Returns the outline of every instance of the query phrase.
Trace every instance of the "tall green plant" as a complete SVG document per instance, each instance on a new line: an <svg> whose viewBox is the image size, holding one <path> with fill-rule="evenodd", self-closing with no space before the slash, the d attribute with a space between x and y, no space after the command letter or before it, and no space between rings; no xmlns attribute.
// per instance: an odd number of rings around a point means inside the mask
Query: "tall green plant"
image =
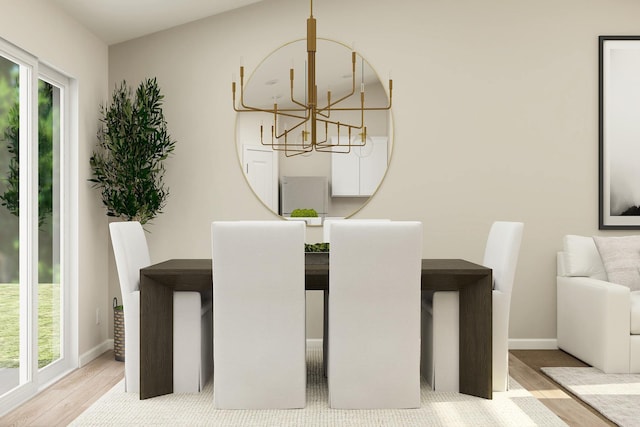
<svg viewBox="0 0 640 427"><path fill-rule="evenodd" d="M155 78L143 81L136 90L134 98L131 90L124 80L113 92L111 103L108 107L101 106L102 126L98 133L98 147L90 159L93 175L91 182L101 191L102 201L107 210L107 215L146 223L162 212L169 194L163 180L165 169L163 163L174 150L175 142L167 132L167 125L162 109L163 98Z"/></svg>
<svg viewBox="0 0 640 427"><path fill-rule="evenodd" d="M0 204L8 209L11 214L19 217L19 105L16 101L9 109L7 113L8 120L8 124L4 131L4 135L9 155L8 173L6 179L6 190L0 196Z"/></svg>
<svg viewBox="0 0 640 427"><path fill-rule="evenodd" d="M53 156L52 143L53 115L52 86L40 80L38 90L38 208L39 226L42 227L45 222L52 215L53 201ZM20 187L19 164L19 150L20 144L19 137L20 129L19 100L16 99L7 112L7 125L4 131L4 138L7 144L7 150L9 154L8 174L6 178L6 189L0 196L0 205L5 206L12 215L19 216L19 191ZM17 85L15 98L18 98Z"/></svg>

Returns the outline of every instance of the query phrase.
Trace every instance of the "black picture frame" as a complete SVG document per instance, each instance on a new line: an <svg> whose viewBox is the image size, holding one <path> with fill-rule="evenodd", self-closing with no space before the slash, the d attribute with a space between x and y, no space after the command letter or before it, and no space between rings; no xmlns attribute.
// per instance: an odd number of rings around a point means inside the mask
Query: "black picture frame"
<svg viewBox="0 0 640 427"><path fill-rule="evenodd" d="M599 230L622 229L635 230L640 229L640 36L599 36Z"/></svg>

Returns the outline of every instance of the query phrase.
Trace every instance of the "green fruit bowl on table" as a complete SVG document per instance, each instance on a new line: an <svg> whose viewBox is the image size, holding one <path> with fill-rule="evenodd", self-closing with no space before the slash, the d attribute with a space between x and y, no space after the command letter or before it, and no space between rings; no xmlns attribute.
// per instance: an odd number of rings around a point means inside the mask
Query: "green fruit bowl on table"
<svg viewBox="0 0 640 427"><path fill-rule="evenodd" d="M315 218L318 217L317 211L314 209L294 209L291 213L291 217L311 217Z"/></svg>
<svg viewBox="0 0 640 427"><path fill-rule="evenodd" d="M318 226L322 224L322 218L318 216L318 212L314 209L306 208L295 208L291 213L289 217L286 217L286 219L293 220L300 220L305 221L307 225L311 225Z"/></svg>
<svg viewBox="0 0 640 427"><path fill-rule="evenodd" d="M305 253L328 253L329 251L329 243L324 242L322 243L305 244Z"/></svg>

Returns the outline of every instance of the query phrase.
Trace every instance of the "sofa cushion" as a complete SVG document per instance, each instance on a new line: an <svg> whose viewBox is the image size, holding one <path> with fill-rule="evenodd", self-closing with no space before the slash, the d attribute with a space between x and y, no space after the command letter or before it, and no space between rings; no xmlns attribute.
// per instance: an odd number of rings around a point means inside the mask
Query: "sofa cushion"
<svg viewBox="0 0 640 427"><path fill-rule="evenodd" d="M640 236L603 237L599 236L594 236L593 238L602 259L606 273L610 282L629 287L632 291L636 291L640 290Z"/></svg>
<svg viewBox="0 0 640 427"><path fill-rule="evenodd" d="M563 239L563 247L564 257L563 264L565 276L573 276L590 277L601 280L607 280L607 276L598 250L592 237L573 235L566 235Z"/></svg>
<svg viewBox="0 0 640 427"><path fill-rule="evenodd" d="M640 291L631 292L631 335L640 335Z"/></svg>

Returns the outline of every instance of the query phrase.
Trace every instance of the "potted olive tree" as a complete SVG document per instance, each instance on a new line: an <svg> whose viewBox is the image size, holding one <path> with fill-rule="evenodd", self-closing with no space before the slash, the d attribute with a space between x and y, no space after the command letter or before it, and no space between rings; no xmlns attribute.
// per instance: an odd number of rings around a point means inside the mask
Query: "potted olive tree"
<svg viewBox="0 0 640 427"><path fill-rule="evenodd" d="M167 125L162 109L163 98L155 78L142 81L134 94L124 81L114 89L110 105L101 107L101 126L97 134L98 144L90 159L93 176L90 180L101 192L102 203L106 207L107 215L129 221L138 221L143 225L157 216L165 205L169 192L163 181L164 171L163 162L174 149L175 143L167 131ZM114 344L116 360L124 361L124 326L123 307L114 302Z"/></svg>
<svg viewBox="0 0 640 427"><path fill-rule="evenodd" d="M167 125L162 109L163 98L155 78L142 81L134 94L124 81L114 89L110 105L101 107L102 124L97 136L99 145L90 158L93 177L89 180L101 191L102 201L107 211L107 215L128 220L134 220L144 224L156 217L162 211L169 193L163 179L165 170L163 162L174 151L175 143L167 131Z"/></svg>

